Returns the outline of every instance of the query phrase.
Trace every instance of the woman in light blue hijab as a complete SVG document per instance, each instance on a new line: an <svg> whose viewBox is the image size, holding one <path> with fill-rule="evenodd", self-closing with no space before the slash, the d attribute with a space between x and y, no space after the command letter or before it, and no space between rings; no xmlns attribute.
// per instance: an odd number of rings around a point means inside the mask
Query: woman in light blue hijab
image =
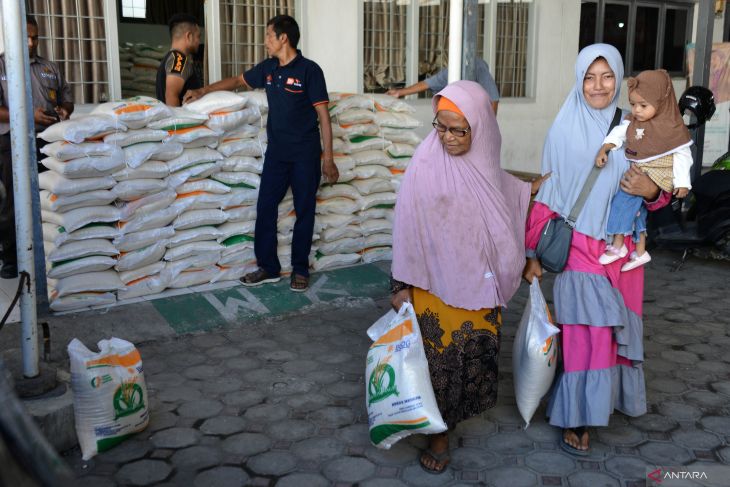
<svg viewBox="0 0 730 487"><path fill-rule="evenodd" d="M555 379L547 410L550 424L563 428L562 448L575 455L588 455L590 448L589 427L606 426L615 408L632 417L646 413L645 385L642 367L643 357L642 330L643 268L621 273L620 269L628 256L608 266L601 265L598 260L605 248L606 225L611 199L620 186L628 193L640 195L653 202L647 205L650 210L663 206L670 200L665 193L658 198L659 188L639 170L630 167L622 151L611 151L607 165L602 169L576 222L566 268L556 277L554 288L555 317L561 328L563 370ZM556 215L566 216L570 213L593 166L593 162L614 116L623 76L623 61L619 52L611 45L595 43L579 52L575 68L576 82L549 131L544 146L541 173L553 172L539 192L527 223L526 247L528 260L523 276L529 281L542 273L540 262L535 257L534 251L545 224Z"/></svg>

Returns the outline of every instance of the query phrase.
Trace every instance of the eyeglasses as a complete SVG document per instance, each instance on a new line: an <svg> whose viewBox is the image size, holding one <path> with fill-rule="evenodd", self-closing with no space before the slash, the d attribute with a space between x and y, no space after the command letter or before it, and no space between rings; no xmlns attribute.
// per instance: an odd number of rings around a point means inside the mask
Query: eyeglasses
<svg viewBox="0 0 730 487"><path fill-rule="evenodd" d="M443 134L448 130L451 134L457 137L465 137L471 130L470 126L465 129L453 128L449 128L437 121L437 119L432 120L432 125L436 130L436 131Z"/></svg>

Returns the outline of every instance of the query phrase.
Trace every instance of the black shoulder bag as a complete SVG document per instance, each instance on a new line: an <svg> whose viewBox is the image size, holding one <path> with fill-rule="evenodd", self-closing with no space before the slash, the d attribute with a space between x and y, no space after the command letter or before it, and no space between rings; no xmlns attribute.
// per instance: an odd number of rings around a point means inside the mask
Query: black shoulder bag
<svg viewBox="0 0 730 487"><path fill-rule="evenodd" d="M558 216L553 218L546 223L543 229L535 252L537 257L541 261L542 267L548 271L557 273L562 272L566 264L572 239L573 230L578 217L599 174L600 169L594 165L568 217ZM609 132L620 122L622 113L620 109L616 108L615 115L609 128Z"/></svg>

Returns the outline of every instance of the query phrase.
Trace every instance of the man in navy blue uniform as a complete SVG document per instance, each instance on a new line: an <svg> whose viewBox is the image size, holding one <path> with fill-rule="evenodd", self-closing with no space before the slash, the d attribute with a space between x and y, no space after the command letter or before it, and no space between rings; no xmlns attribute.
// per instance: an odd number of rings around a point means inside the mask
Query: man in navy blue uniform
<svg viewBox="0 0 730 487"><path fill-rule="evenodd" d="M190 102L212 91L265 88L269 106L267 129L268 144L260 183L255 231L255 251L259 269L241 278L243 285L252 286L280 280L281 267L277 254L277 230L278 206L291 185L296 216L292 245L292 271L290 289L300 293L309 287L309 261L315 216L316 196L323 172L328 182L337 182L339 174L333 158L331 124L328 109L328 95L322 70L316 63L303 57L300 51L296 49L300 36L299 28L292 16L280 15L268 20L265 40L265 44L269 58L244 73L186 93L184 103ZM321 128L324 151L321 146L318 121Z"/></svg>

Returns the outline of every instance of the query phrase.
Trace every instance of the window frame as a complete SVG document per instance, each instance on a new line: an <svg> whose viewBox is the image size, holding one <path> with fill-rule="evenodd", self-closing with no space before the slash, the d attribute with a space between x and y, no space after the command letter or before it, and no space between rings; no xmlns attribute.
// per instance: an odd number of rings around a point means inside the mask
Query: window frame
<svg viewBox="0 0 730 487"><path fill-rule="evenodd" d="M628 29L627 33L626 50L624 57L624 76L628 77L637 74L641 71L633 69L635 38L635 27L637 7L650 7L659 9L658 25L656 39L654 69L662 69L664 54L664 37L666 25L666 13L667 9L687 11L687 17L685 31L685 38L687 42L691 42L695 3L690 0L685 1L677 0L670 1L654 0L581 0L581 9L584 4L590 3L596 5L596 24L594 38L595 43L603 42L603 30L605 18L605 8L607 4L629 5ZM687 76L686 60L682 71L668 71L671 77Z"/></svg>
<svg viewBox="0 0 730 487"><path fill-rule="evenodd" d="M117 6L118 18L120 23L144 24L148 23L146 16L144 18L134 17L127 17L123 15L123 0L117 0ZM147 0L145 0L145 10L147 7Z"/></svg>
<svg viewBox="0 0 730 487"><path fill-rule="evenodd" d="M420 37L419 25L421 0L408 0L407 8L406 39L406 47L405 86L409 86L419 82L418 77L420 58L419 36ZM525 96L517 97L500 97L500 100L512 99L519 100L535 98L536 78L535 60L537 45L537 13L536 0L521 0L525 3L529 4L527 54L525 81ZM496 35L497 11L499 0L478 0L478 6L484 5L485 11L482 27L483 31L482 45L477 45L477 55L481 54L493 72L496 60ZM364 6L365 0L360 0L361 7L359 11L359 23L361 35L360 50L360 68L361 74L359 84L364 85L363 73L365 72L364 53L365 47L363 42L365 25L364 20ZM415 98L419 95L410 95L409 98Z"/></svg>

